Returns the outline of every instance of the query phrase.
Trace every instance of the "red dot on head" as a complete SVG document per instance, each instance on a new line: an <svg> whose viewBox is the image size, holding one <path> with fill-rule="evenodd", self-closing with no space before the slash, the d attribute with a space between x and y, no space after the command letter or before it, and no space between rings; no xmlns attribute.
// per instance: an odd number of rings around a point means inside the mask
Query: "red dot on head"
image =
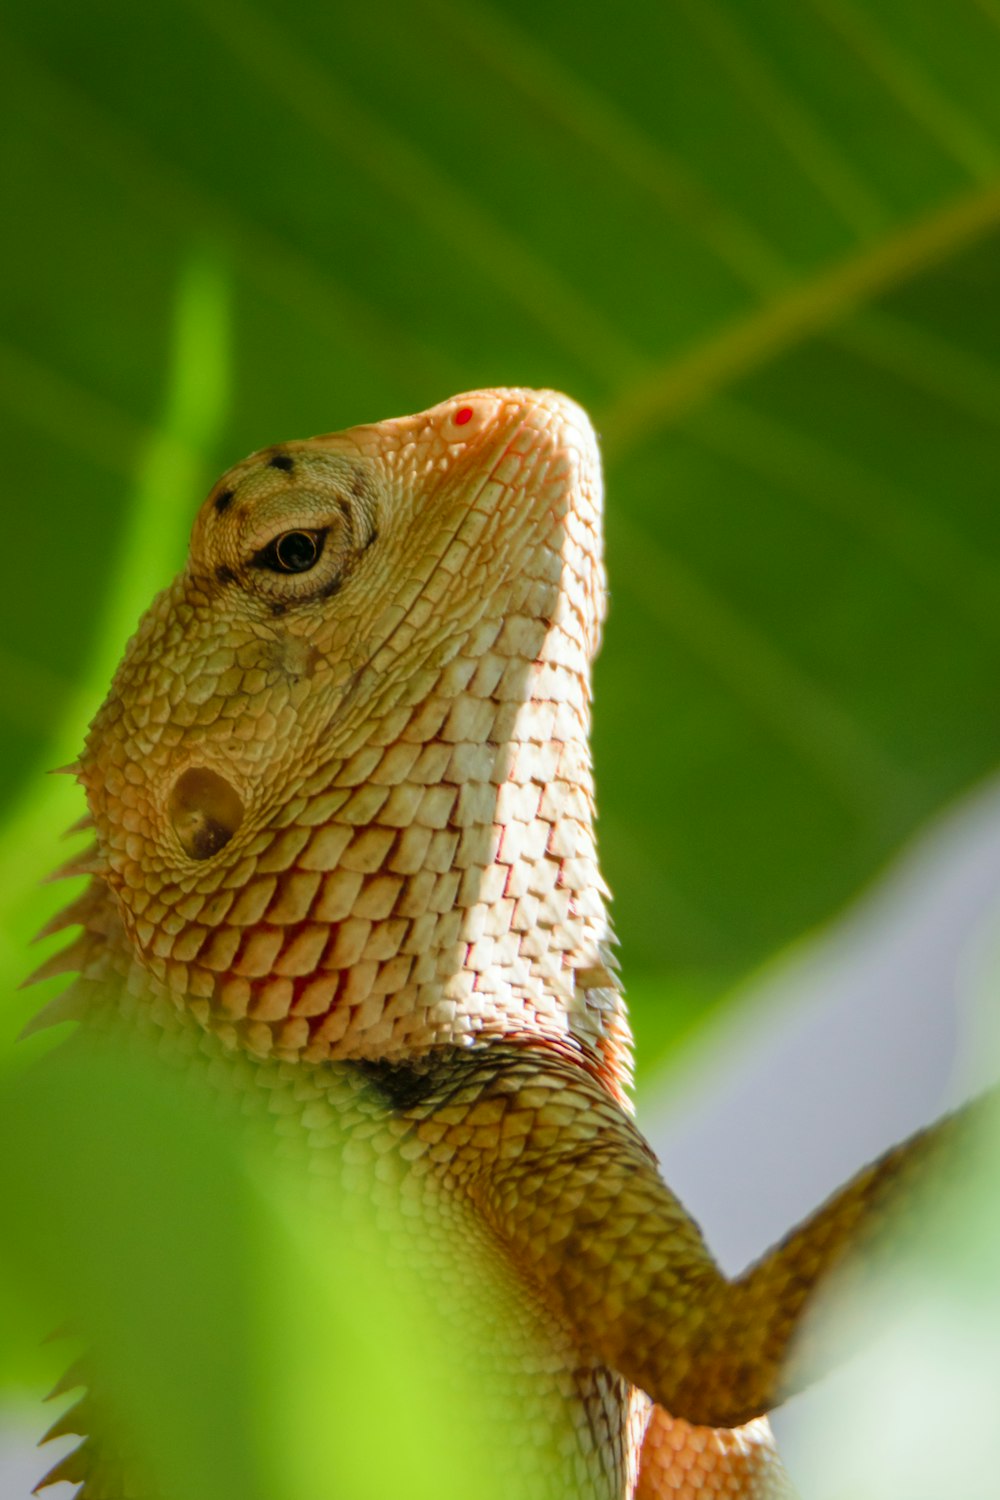
<svg viewBox="0 0 1000 1500"><path fill-rule="evenodd" d="M454 421L456 425L463 425L469 422L473 415L473 408L466 406L459 409L454 416Z"/></svg>

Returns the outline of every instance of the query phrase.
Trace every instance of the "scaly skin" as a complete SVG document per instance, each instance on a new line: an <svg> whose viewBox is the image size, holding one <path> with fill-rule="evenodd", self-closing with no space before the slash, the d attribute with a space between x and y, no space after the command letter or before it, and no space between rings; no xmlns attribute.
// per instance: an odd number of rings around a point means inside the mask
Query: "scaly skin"
<svg viewBox="0 0 1000 1500"><path fill-rule="evenodd" d="M443 1307L467 1306L474 1378L495 1382L496 1455L518 1496L715 1496L762 1500L790 1494L764 1415L806 1379L791 1341L818 1285L852 1245L874 1239L901 1184L915 1182L948 1138L948 1126L889 1153L738 1280L723 1277L629 1117L630 1040L595 844L589 730L590 672L604 615L600 464L585 413L556 393L495 389L457 397L424 413L262 451L229 471L207 498L195 522L188 565L144 618L91 729L80 768L97 832L89 892L61 920L84 930L56 965L82 974L55 1013L144 1031L173 1064L216 1078L223 1057L241 1101L295 1120L312 1153L336 1158L351 1189L407 1205L408 1253L417 1242ZM131 1493L99 1446L87 1445L53 1476L84 1479L87 1498ZM499 1309L477 1351L474 1332L484 1307ZM511 1442L528 1421L538 1441Z"/></svg>

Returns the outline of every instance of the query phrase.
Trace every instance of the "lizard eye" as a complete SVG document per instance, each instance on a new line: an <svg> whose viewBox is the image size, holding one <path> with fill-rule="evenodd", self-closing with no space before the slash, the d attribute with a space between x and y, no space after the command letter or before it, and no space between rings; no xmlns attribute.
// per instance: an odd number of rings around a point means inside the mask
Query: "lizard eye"
<svg viewBox="0 0 1000 1500"><path fill-rule="evenodd" d="M326 533L326 529L316 531L294 530L279 535L253 557L253 565L278 573L303 573L312 569L322 556Z"/></svg>

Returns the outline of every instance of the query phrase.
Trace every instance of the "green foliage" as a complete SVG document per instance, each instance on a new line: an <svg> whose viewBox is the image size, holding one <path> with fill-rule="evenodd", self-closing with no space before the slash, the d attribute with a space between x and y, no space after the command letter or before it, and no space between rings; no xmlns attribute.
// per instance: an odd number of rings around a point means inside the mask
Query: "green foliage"
<svg viewBox="0 0 1000 1500"><path fill-rule="evenodd" d="M1000 726L1000 507L1000 321L1000 4L987 0L921 7L904 0L630 0L618 5L535 6L526 0L389 0L382 6L316 6L305 0L103 0L22 4L6 8L0 161L7 209L0 288L0 410L6 482L0 712L0 981L6 995L23 972L26 940L57 902L35 882L57 859L55 835L82 811L71 783L40 772L72 758L128 630L180 558L188 520L214 472L259 445L426 405L460 389L504 382L561 386L588 405L605 440L612 609L595 699L601 833L644 1061L661 1054L736 981L849 899L927 818L995 767ZM52 1242L77 1247L76 1187L46 1168L33 1103L12 1084L2 1153L14 1235L8 1269L46 1266L32 1200L52 1197L42 1221ZM44 1276L4 1299L22 1378L37 1381L50 1356L29 1353ZM232 1202L201 1203L207 1241L217 1248L244 1212L263 1222L235 1188ZM9 1041L36 1002L7 1002L0 1037ZM51 1065L53 1130L73 1120ZM41 1037L6 1060L8 1077L48 1044ZM232 1454L231 1482L253 1482Z"/></svg>
<svg viewBox="0 0 1000 1500"><path fill-rule="evenodd" d="M32 1288L50 1313L72 1309L75 1330L84 1336L97 1395L105 1399L130 1447L146 1455L152 1474L164 1476L166 1492L210 1500L223 1496L261 1497L260 1464L250 1413L249 1245L252 1210L247 1182L225 1132L213 1130L172 1078L136 1052L124 1061L106 1047L76 1045L58 1048L42 1065L4 1091L0 1133L18 1149L4 1154L0 1185L4 1203L33 1206L5 1251L5 1271Z"/></svg>
<svg viewBox="0 0 1000 1500"><path fill-rule="evenodd" d="M443 1340L413 1285L399 1272L390 1285L378 1271L378 1225L354 1203L349 1218L335 1190L275 1158L266 1134L254 1139L144 1048L79 1037L4 1089L0 1098L0 1138L18 1146L0 1155L0 1200L19 1211L18 1231L0 1246L0 1285L18 1287L22 1302L0 1310L5 1349L73 1312L73 1332L83 1339L96 1409L126 1452L137 1452L162 1493L202 1500L296 1500L327 1493L364 1499L404 1493L426 1500L494 1493L470 1437L487 1417L450 1384L444 1400Z"/></svg>

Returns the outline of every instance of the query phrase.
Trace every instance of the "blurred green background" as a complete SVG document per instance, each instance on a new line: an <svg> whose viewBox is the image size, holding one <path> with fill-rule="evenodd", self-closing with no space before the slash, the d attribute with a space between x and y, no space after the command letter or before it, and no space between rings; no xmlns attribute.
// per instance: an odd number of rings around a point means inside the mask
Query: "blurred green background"
<svg viewBox="0 0 1000 1500"><path fill-rule="evenodd" d="M42 769L72 758L123 642L148 599L180 563L193 509L218 471L258 446L426 406L460 389L503 383L560 386L588 407L604 440L612 610L597 676L596 729L601 839L644 1070L706 1017L752 971L842 907L930 817L996 768L1000 738L1000 319L1000 0L624 0L618 4L403 0L352 6L293 0L12 1L2 17L0 408L4 461L4 585L0 593L0 817L0 974L7 992L26 967L24 942L64 893L36 893L35 881L57 858L54 833L82 810L68 781L42 781ZM38 1003L36 991L7 1004L0 1034L9 1039Z"/></svg>
<svg viewBox="0 0 1000 1500"><path fill-rule="evenodd" d="M145 558L135 607L180 561L189 517L214 472L262 444L427 405L456 390L504 382L561 386L589 407L606 443L612 612L598 678L596 734L602 837L628 978L670 1018L647 1022L659 1042L758 962L842 904L929 814L995 765L1000 727L999 323L993 312L1000 278L1000 5L984 0L914 7L905 0L768 0L546 7L421 0L363 6L241 2L9 6L5 20L4 272L0 286L0 417L5 433L7 566L0 607L5 682L2 790L9 805L36 781L75 684L87 680L102 611L114 590L140 470L179 381L189 386L161 547ZM177 374L178 319L193 262L207 267Z"/></svg>

